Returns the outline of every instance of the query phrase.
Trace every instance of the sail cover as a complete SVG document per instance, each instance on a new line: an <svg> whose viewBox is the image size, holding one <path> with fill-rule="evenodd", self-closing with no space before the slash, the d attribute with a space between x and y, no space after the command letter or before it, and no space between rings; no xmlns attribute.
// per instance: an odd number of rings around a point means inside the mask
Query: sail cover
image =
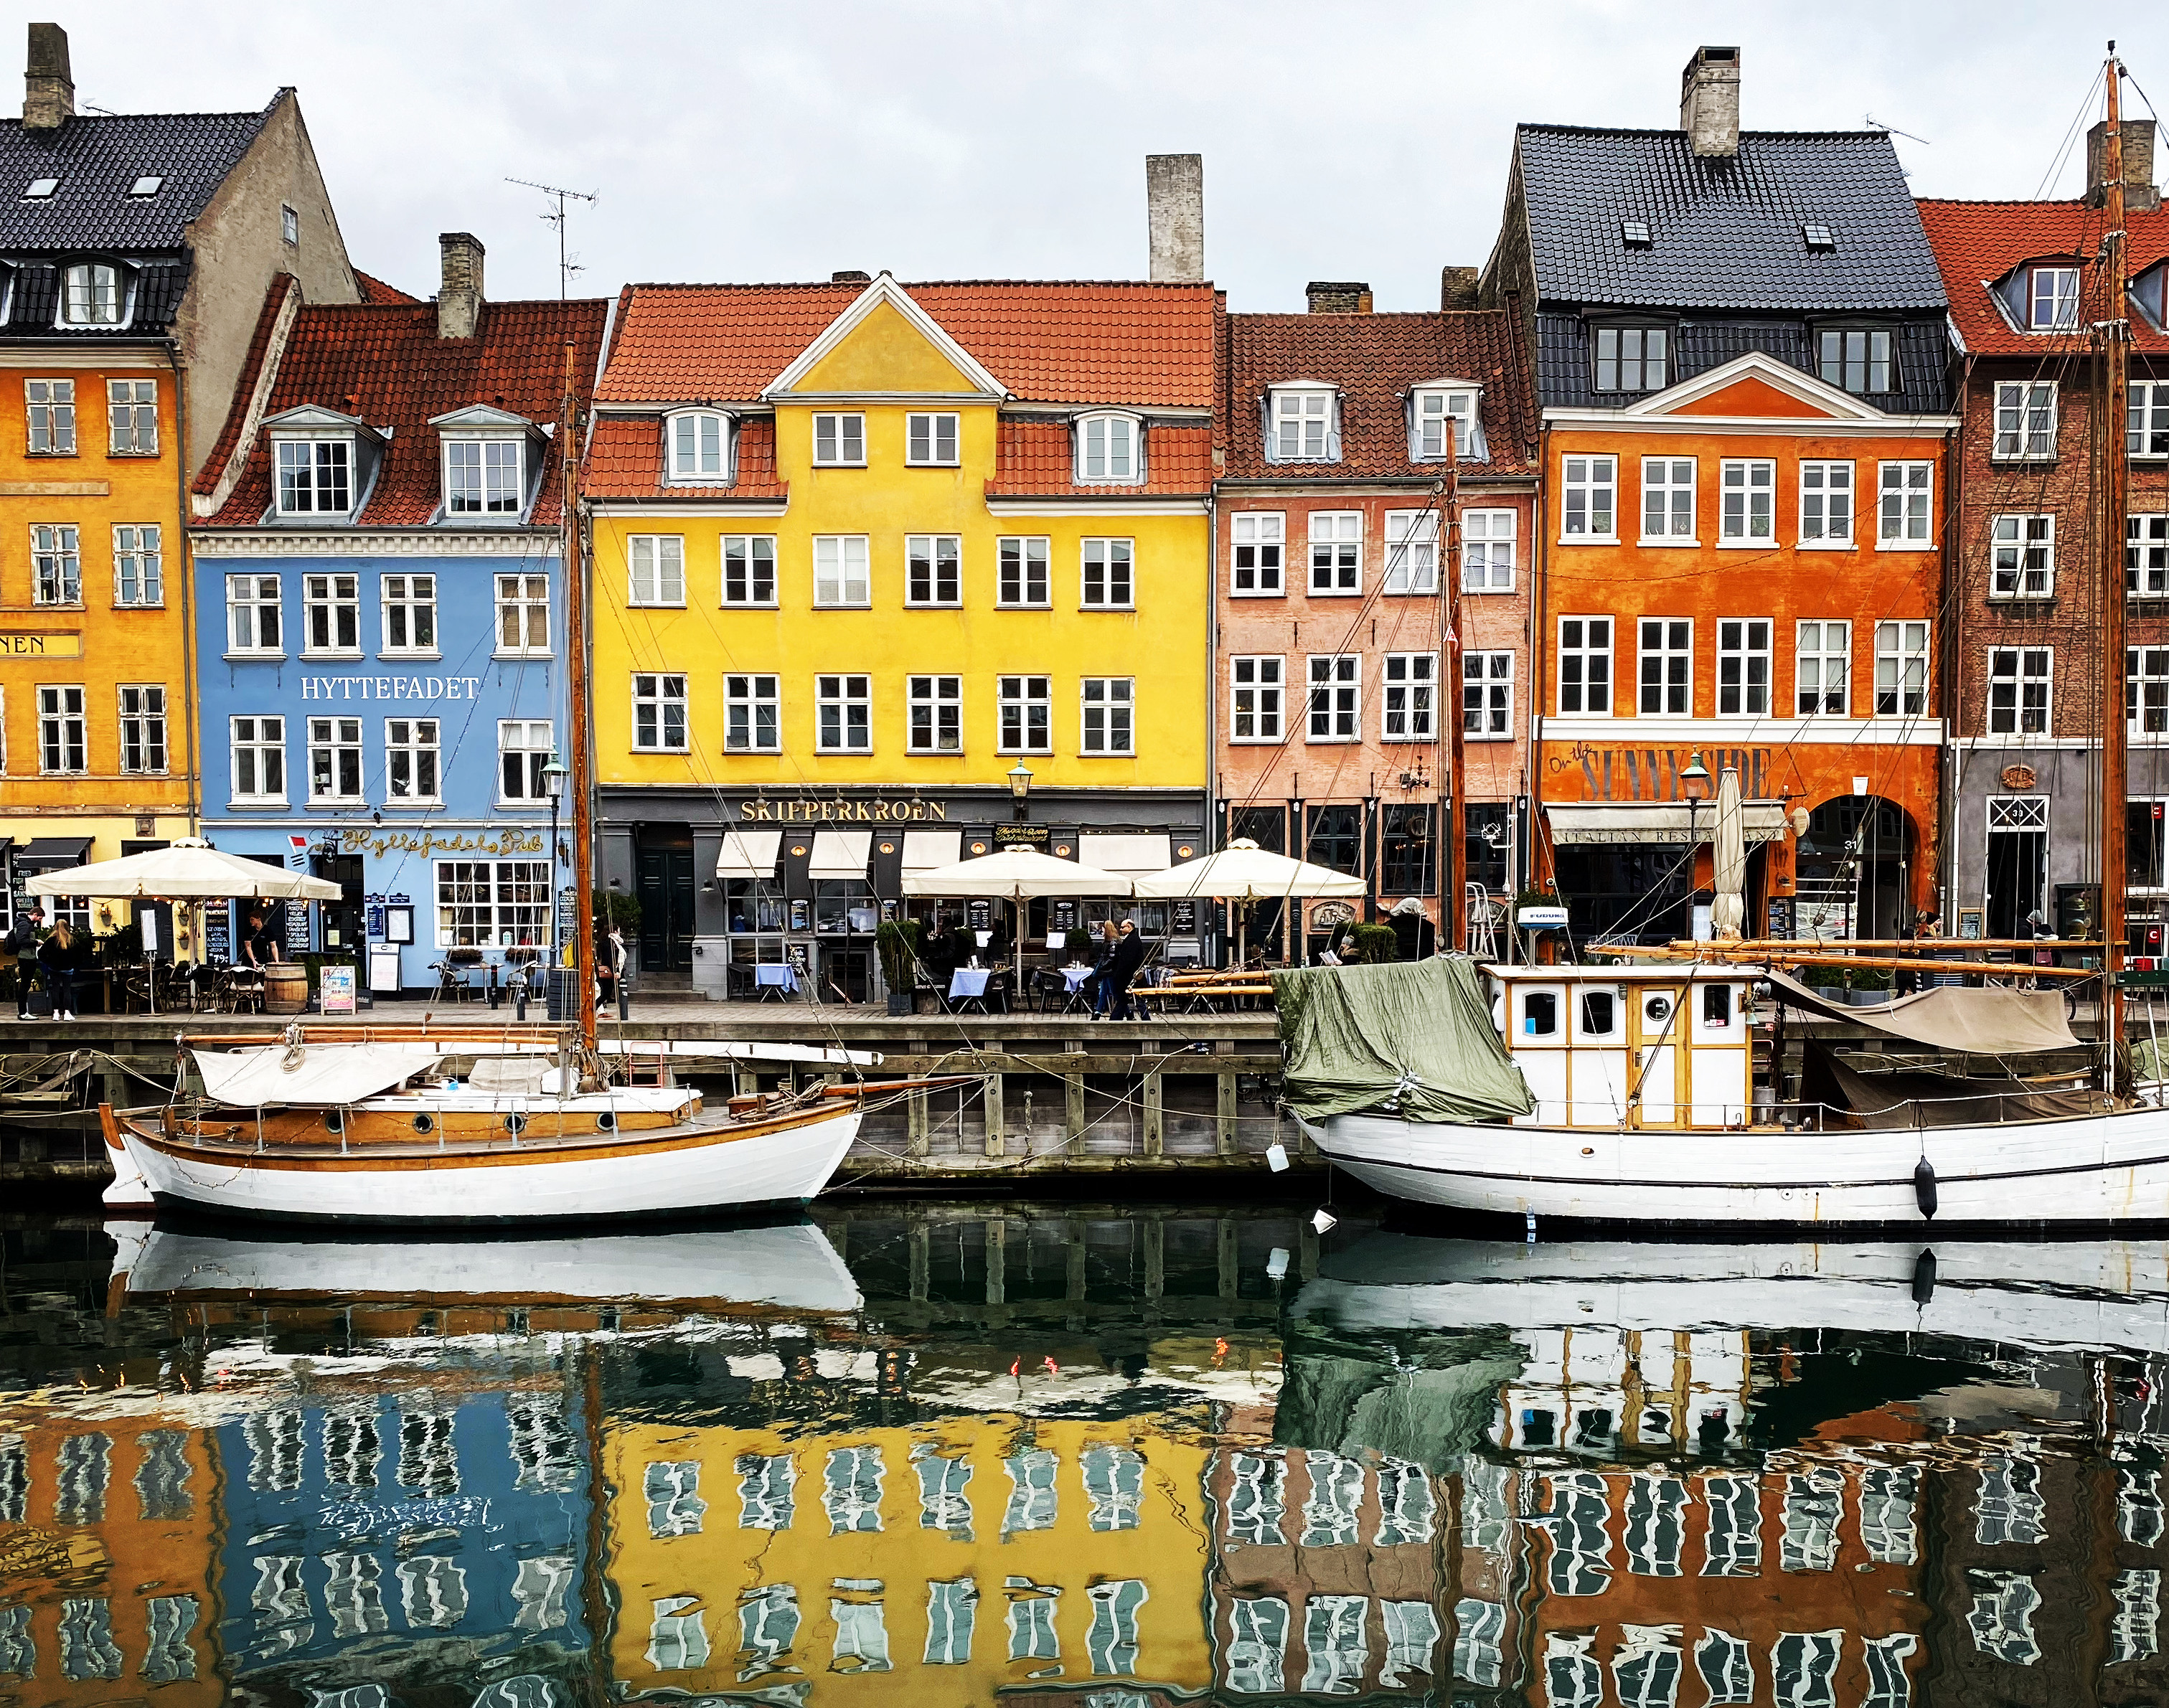
<svg viewBox="0 0 2169 1708"><path fill-rule="evenodd" d="M1273 974L1284 1066L1283 1092L1296 1112L1311 1120L1362 1110L1378 1110L1424 1120L1494 1120L1531 1112L1534 1099L1494 1027L1476 961L1464 956L1442 955L1415 963L1302 970Z"/></svg>
<svg viewBox="0 0 2169 1708"><path fill-rule="evenodd" d="M370 1042L293 1046L280 1046L225 1051L193 1051L195 1062L210 1099L229 1106L249 1108L301 1104L341 1104L376 1094L434 1065L448 1052L443 1043Z"/></svg>
<svg viewBox="0 0 2169 1708"><path fill-rule="evenodd" d="M1863 1026L1936 1050L1989 1055L2008 1055L2084 1047L2069 1030L2060 992L1943 987L1866 1008L1829 1001L1793 978L1772 970L1767 976L1774 992L1785 1005Z"/></svg>

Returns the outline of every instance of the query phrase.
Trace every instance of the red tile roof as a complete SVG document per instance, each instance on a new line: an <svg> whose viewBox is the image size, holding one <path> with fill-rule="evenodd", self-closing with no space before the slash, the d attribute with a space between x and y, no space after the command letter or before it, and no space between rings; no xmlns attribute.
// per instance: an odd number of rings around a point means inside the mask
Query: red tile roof
<svg viewBox="0 0 2169 1708"><path fill-rule="evenodd" d="M361 292L361 301L371 304L415 304L424 301L356 268L354 275Z"/></svg>
<svg viewBox="0 0 2169 1708"><path fill-rule="evenodd" d="M1921 200L1918 210L1943 277L1952 319L1970 353L2055 358L2092 349L2091 322L2102 317L2090 307L2081 314L2081 329L2062 335L2018 331L1999 309L1987 288L2028 261L2056 258L2076 261L2087 270L2086 287L2089 300L2097 293L2092 260L2108 227L2105 211L2076 201L1977 202ZM2129 214L2129 272L2134 277L2169 258L2169 210ZM2130 319L2134 349L2169 353L2169 338L2150 324L2144 315L2133 314Z"/></svg>
<svg viewBox="0 0 2169 1708"><path fill-rule="evenodd" d="M704 502L754 499L770 502L788 499L788 483L777 478L774 423L769 418L746 420L738 434L736 479L729 487L674 487L663 483L663 450L660 418L654 416L601 415L596 418L583 476L583 495L589 500L682 498Z"/></svg>
<svg viewBox="0 0 2169 1708"><path fill-rule="evenodd" d="M903 287L943 328L1019 398L1035 402L1206 407L1213 403L1215 292L1211 285L1127 283L930 282ZM630 286L624 294L599 401L630 403L745 402L758 396L867 288L849 282L807 285Z"/></svg>
<svg viewBox="0 0 2169 1708"><path fill-rule="evenodd" d="M1068 496L1118 499L1131 496L1202 495L1209 492L1213 476L1212 427L1202 423L1194 426L1148 423L1145 436L1145 482L1132 486L1079 485L1073 481L1072 430L1067 422L1005 418L999 425L997 474L985 487L988 497Z"/></svg>

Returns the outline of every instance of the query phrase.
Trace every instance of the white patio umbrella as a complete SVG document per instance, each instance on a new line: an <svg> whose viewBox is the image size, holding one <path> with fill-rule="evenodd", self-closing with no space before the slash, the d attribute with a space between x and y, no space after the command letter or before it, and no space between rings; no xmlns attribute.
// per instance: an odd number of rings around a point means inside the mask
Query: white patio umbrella
<svg viewBox="0 0 2169 1708"><path fill-rule="evenodd" d="M1026 848L1013 847L1001 852L906 875L902 882L905 895L915 897L978 897L1008 900L1020 910L1015 934L1016 973L1021 994L1023 923L1021 904L1028 899L1058 897L1129 897L1134 889L1132 879L1071 860L1054 858Z"/></svg>
<svg viewBox="0 0 2169 1708"><path fill-rule="evenodd" d="M1740 940L1745 919L1744 894L1746 860L1744 815L1738 769L1729 766L1722 771L1716 797L1716 814L1713 843L1713 900L1710 921L1713 936L1719 940Z"/></svg>
<svg viewBox="0 0 2169 1708"><path fill-rule="evenodd" d="M1347 897L1365 896L1367 887L1363 878L1262 849L1254 839L1237 838L1218 851L1137 880L1136 892L1140 897L1168 898L1205 897L1242 902L1301 897ZM1239 914L1238 966L1246 960L1246 917Z"/></svg>
<svg viewBox="0 0 2169 1708"><path fill-rule="evenodd" d="M32 895L118 899L205 900L242 898L335 900L344 893L339 885L221 852L200 838L183 838L163 849L113 860L50 871L30 877L22 887Z"/></svg>

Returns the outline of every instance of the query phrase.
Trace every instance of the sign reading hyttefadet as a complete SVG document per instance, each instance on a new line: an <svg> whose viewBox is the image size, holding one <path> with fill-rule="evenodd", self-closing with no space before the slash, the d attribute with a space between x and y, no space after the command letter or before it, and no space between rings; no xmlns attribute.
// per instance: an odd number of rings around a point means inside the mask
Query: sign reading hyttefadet
<svg viewBox="0 0 2169 1708"><path fill-rule="evenodd" d="M480 678L427 676L303 676L300 678L303 700L473 700L478 698Z"/></svg>

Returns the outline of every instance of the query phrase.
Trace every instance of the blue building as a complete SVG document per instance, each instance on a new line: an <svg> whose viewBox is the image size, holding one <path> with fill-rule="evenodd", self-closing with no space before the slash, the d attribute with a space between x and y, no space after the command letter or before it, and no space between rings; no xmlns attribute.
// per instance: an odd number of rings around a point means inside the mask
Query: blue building
<svg viewBox="0 0 2169 1708"><path fill-rule="evenodd" d="M569 825L552 848L546 772L566 734L558 428L569 355L575 396L583 416L602 349L607 301L489 302L483 295L483 247L472 235L443 236L441 290L429 304L371 282L367 303L311 306L290 276L269 291L231 418L194 487L193 570L204 833L223 849L338 882L342 899L284 910L272 922L289 950L351 960L371 989L429 991L450 950L502 962L506 950L550 944L552 902L569 877ZM212 921L206 953L231 955L244 919Z"/></svg>

